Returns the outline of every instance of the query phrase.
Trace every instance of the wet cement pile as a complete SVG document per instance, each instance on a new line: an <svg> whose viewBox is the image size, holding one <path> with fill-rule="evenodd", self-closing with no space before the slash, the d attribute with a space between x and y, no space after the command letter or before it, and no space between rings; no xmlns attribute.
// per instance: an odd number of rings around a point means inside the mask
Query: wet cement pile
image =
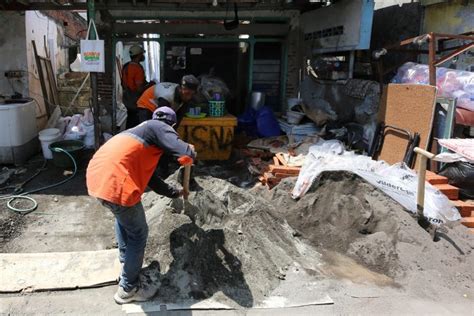
<svg viewBox="0 0 474 316"><path fill-rule="evenodd" d="M146 255L146 263L154 262L146 273L148 282L159 288L158 298L164 301L177 301L191 298L199 300L211 297L237 307L251 307L262 301L284 281L289 270L298 271L297 278L323 281L330 278L373 283L379 286L400 286L424 291L428 284L438 292L442 289L470 289L473 279L473 239L462 226L449 230L435 242L401 206L358 177L347 173L336 172L322 175L309 192L298 201L291 200L290 193L295 180L287 179L271 191L264 188L248 190L239 188L226 181L208 176L197 176L189 201L184 206L184 212L194 218L194 223L186 214L179 214L183 209L182 200L171 200L150 195L144 199L150 234Z"/></svg>

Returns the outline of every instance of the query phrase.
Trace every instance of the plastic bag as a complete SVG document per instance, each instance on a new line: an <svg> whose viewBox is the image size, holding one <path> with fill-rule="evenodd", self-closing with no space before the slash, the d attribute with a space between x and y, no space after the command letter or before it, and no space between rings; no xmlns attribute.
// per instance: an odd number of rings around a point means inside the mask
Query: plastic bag
<svg viewBox="0 0 474 316"><path fill-rule="evenodd" d="M464 71L440 67L436 68L436 83L438 90L438 96L443 97L452 97L457 98L457 107L463 108L474 112L474 72ZM392 80L393 83L429 84L429 75L428 66L411 62L407 62L398 69L396 76Z"/></svg>
<svg viewBox="0 0 474 316"><path fill-rule="evenodd" d="M229 89L224 81L216 77L208 75L204 75L199 78L200 80L199 93L203 95L207 100L207 101L211 100L216 93L222 95L224 100L228 98L230 94L230 90Z"/></svg>
<svg viewBox="0 0 474 316"><path fill-rule="evenodd" d="M65 133L64 135L64 139L67 140L81 140L85 137L86 133L83 129L82 127L81 118L82 120L82 116L81 114L77 114L72 116Z"/></svg>
<svg viewBox="0 0 474 316"><path fill-rule="evenodd" d="M348 171L358 175L377 188L381 190L408 210L413 213L417 213L417 207L416 198L418 178L416 173L404 164L396 164L391 166L382 161L374 161L370 157L359 155L345 151L343 144L337 141L320 141L319 143L311 147L308 154L292 193L293 198L298 198L304 195L309 189L314 181L322 172L329 171ZM427 183L425 189L425 201L424 214L431 223L438 225L456 221L460 219L459 213L456 207L449 201L447 197L434 187Z"/></svg>
<svg viewBox="0 0 474 316"><path fill-rule="evenodd" d="M456 163L447 164L443 167L439 174L448 178L449 179L449 183L459 188L461 197L469 199L474 199L474 164L466 162L454 162Z"/></svg>

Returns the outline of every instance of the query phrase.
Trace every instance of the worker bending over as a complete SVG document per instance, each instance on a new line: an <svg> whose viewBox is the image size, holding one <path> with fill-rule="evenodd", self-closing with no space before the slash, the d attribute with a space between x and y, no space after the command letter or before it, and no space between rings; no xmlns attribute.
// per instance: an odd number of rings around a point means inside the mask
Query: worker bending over
<svg viewBox="0 0 474 316"><path fill-rule="evenodd" d="M148 120L136 127L125 131L113 137L96 152L89 164L87 171L87 186L89 195L98 198L102 204L111 210L115 217L115 229L119 252L119 259L123 266L120 278L119 287L114 297L115 301L120 304L136 301L145 301L153 297L155 293L150 293L139 284L139 274L142 267L148 232L144 209L141 202L141 197L147 186L157 193L173 198L177 198L182 195L187 196L188 192L171 187L153 174L161 156L165 153L176 157L181 165L191 165L196 154L193 146L179 139L178 135L173 128L176 123L176 114L170 107L160 107L152 114L152 120Z"/></svg>
<svg viewBox="0 0 474 316"><path fill-rule="evenodd" d="M142 122L150 119L154 110L158 107L165 106L171 107L177 114L179 118L182 118L186 109L183 105L191 101L199 85L198 79L192 75L185 75L182 79L180 84L165 82L159 83L154 86L147 88L140 97L137 102L138 114L139 121Z"/></svg>

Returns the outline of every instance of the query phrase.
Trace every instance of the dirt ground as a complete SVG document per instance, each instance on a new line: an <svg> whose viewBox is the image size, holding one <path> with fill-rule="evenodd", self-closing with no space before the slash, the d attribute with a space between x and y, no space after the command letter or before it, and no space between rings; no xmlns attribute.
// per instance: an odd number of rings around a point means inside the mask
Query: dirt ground
<svg viewBox="0 0 474 316"><path fill-rule="evenodd" d="M295 202L289 196L295 179L287 179L271 191L255 185L252 179L234 161L222 166L201 165L195 171L189 203L160 197L150 191L143 200L151 233L146 251L145 281L159 289L157 299L168 301L190 298L198 300L210 297L235 307L239 311L160 313L160 315L277 315L340 314L446 314L472 315L474 293L473 289L474 241L463 226L447 229L434 241L403 208L357 177L342 172L323 175L305 197ZM97 250L115 247L111 214L96 201L86 195L83 166L77 177L63 186L33 196L39 203L38 210L28 215L16 215L2 205L0 220L3 236L0 242L1 252L36 252ZM58 292L0 295L0 314L62 313L81 314L117 314L122 310L111 300L116 286L105 288ZM272 295L282 295L293 299L306 296L310 297L328 294L336 304L328 306L312 306L287 310L248 310ZM64 177L62 170L50 166L27 187L36 187Z"/></svg>

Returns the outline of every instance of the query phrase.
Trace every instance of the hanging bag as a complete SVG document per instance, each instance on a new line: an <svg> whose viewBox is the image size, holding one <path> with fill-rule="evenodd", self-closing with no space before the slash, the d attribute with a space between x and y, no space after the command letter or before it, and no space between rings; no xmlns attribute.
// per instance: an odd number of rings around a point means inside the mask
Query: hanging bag
<svg viewBox="0 0 474 316"><path fill-rule="evenodd" d="M105 72L105 68L104 41L99 39L98 34L95 23L91 20L88 27L87 35L85 40L81 40L80 44L81 52L81 72ZM89 40L89 36L91 28L93 25L93 31L96 33L95 40Z"/></svg>

